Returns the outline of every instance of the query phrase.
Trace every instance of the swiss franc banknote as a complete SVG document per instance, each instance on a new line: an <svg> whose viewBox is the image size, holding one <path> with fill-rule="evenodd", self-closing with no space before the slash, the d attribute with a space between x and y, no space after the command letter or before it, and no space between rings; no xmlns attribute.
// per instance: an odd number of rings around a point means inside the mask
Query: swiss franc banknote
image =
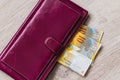
<svg viewBox="0 0 120 80"><path fill-rule="evenodd" d="M75 35L72 40L63 53L59 59L58 62L67 67L68 67L77 73L83 76L85 75L90 66L92 62L95 58L101 46L100 42L103 34L103 32L101 31L96 30L96 29L85 26L82 26Z"/></svg>

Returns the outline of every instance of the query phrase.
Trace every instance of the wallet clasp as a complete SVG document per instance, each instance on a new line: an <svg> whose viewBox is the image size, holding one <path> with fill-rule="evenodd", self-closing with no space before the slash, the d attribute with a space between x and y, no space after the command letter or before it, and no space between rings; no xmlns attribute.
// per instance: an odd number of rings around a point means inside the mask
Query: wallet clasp
<svg viewBox="0 0 120 80"><path fill-rule="evenodd" d="M46 37L45 44L53 53L55 53L62 47L61 43L54 38L52 37L48 37L47 39Z"/></svg>

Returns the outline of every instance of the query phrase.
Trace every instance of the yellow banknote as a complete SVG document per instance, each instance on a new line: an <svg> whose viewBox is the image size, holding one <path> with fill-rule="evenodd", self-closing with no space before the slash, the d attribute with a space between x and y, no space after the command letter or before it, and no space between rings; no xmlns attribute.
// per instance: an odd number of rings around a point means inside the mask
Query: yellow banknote
<svg viewBox="0 0 120 80"><path fill-rule="evenodd" d="M101 43L100 42L103 34L102 30L101 32L96 30L92 28L91 29L85 26L82 26L74 36L72 39L70 43L65 50L59 59L58 62L67 67L68 67L79 74L81 74L83 76L85 75L91 64L94 60L101 46ZM90 34L88 36L88 32L87 32L88 30Z"/></svg>

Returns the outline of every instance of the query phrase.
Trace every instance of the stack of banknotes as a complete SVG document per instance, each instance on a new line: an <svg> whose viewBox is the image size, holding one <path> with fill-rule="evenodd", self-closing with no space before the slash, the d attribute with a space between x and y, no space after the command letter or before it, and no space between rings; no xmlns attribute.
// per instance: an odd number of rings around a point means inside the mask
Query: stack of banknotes
<svg viewBox="0 0 120 80"><path fill-rule="evenodd" d="M99 51L101 47L101 40L103 35L103 31L95 29L94 28L83 25L84 26L81 26L77 32L73 37L71 41L64 51L60 58L58 60L59 63L69 68L79 74L83 76L85 76L86 73L94 60Z"/></svg>

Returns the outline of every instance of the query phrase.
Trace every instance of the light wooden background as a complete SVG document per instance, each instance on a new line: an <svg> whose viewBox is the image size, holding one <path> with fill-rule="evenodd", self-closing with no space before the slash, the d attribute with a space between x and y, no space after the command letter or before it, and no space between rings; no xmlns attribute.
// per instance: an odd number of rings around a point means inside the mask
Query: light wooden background
<svg viewBox="0 0 120 80"><path fill-rule="evenodd" d="M95 28L103 30L105 34L104 35L102 42L102 46L103 46L96 59L86 76L87 77L82 77L69 69L59 64L57 64L55 68L51 74L49 76L47 80L120 80L120 0L72 0L75 2L79 5L88 10L90 16L86 24ZM0 53L12 37L24 20L29 13L37 2L39 0L0 0ZM11 78L1 71L0 72L0 80L14 80Z"/></svg>

